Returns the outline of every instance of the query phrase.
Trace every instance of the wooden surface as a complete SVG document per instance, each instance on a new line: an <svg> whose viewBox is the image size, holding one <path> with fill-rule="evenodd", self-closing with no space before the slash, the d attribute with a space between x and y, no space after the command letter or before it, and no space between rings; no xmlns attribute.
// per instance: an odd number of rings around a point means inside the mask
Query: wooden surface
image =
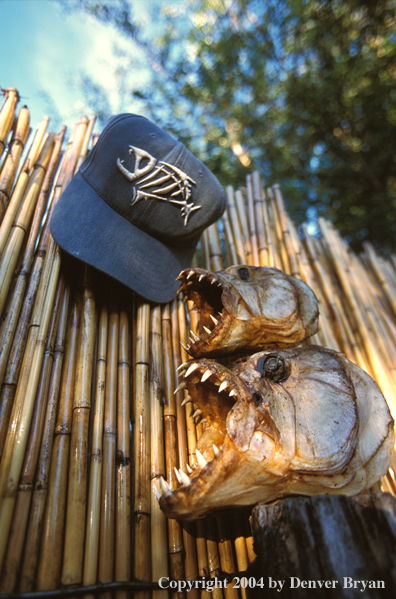
<svg viewBox="0 0 396 599"><path fill-rule="evenodd" d="M351 498L341 495L322 495L311 497L289 498L272 505L258 505L252 510L251 523L254 536L254 547L258 557L254 574L256 582L262 578L263 588L256 586L256 591L249 591L249 597L315 598L320 597L349 598L361 597L371 599L396 597L396 498L387 493L377 493ZM279 581L284 581L281 592Z"/></svg>

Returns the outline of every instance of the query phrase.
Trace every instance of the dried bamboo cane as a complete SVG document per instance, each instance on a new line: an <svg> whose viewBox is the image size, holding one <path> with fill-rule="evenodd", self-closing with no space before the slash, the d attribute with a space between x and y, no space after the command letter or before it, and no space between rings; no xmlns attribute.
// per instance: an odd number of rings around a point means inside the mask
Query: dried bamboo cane
<svg viewBox="0 0 396 599"><path fill-rule="evenodd" d="M247 210L244 198L242 191L238 189L235 193L235 202L239 220L243 236L245 248L246 248L246 263L250 265L254 265L254 258L252 248L252 244L250 236L248 219L247 218Z"/></svg>
<svg viewBox="0 0 396 599"><path fill-rule="evenodd" d="M42 220L47 204L54 177L59 164L61 144L62 144L65 129L63 128L57 137L51 159L36 207L23 260L16 283L10 308L7 314L2 330L0 340L0 382L3 378L9 353L20 313L24 299L25 292L33 261L35 248L40 230Z"/></svg>
<svg viewBox="0 0 396 599"><path fill-rule="evenodd" d="M227 210L229 220L231 224L237 255L237 259L235 264L247 264L247 258L245 250L243 243L241 229L235 203L234 194L234 190L231 186L227 186L226 190L227 194L228 205ZM255 260L255 258L253 251L253 256Z"/></svg>
<svg viewBox="0 0 396 599"><path fill-rule="evenodd" d="M218 230L215 222L208 229L209 253L210 260L211 270L215 272L223 269L223 258L220 243Z"/></svg>
<svg viewBox="0 0 396 599"><path fill-rule="evenodd" d="M163 399L163 369L162 346L162 320L161 307L157 305L151 309L150 334L150 403L151 425L151 478L152 482L151 503L151 542L152 552L151 581L157 581L168 576L167 531L166 518L160 507L155 495L154 485L158 486L157 481L161 476L165 479L164 434L163 411L162 403ZM165 599L168 595L167 591L153 591L153 599Z"/></svg>
<svg viewBox="0 0 396 599"><path fill-rule="evenodd" d="M28 523L29 506L31 505L34 477L39 456L40 444L43 429L47 397L53 360L53 351L60 313L61 302L63 298L65 284L64 279L60 277L50 324L47 344L35 403L23 465L21 473L6 556L3 569L1 591L10 592L14 590L25 540L25 533ZM25 552L29 557L34 559L36 553L28 550L30 545L28 532L25 547ZM31 578L31 572L27 573L26 566L22 571L22 579ZM22 590L26 590L22 584Z"/></svg>
<svg viewBox="0 0 396 599"><path fill-rule="evenodd" d="M95 340L95 295L92 285L92 276L88 267L85 267L83 283L83 310L76 369L75 386L73 402L73 417L71 437L71 447L69 471L64 550L62 572L62 584L76 584L82 582L86 507L88 430L91 402L91 387Z"/></svg>
<svg viewBox="0 0 396 599"><path fill-rule="evenodd" d="M273 243L275 259L275 266L287 274L291 274L290 264L285 245L279 213L277 207L273 188L270 188L266 191L270 200L268 206L269 210L268 210L271 226L271 234Z"/></svg>
<svg viewBox="0 0 396 599"><path fill-rule="evenodd" d="M73 401L78 344L80 339L81 309L81 293L79 289L73 295L67 331L64 362L60 391L58 412L55 427L55 431L48 482L48 495L45 510L42 537L37 572L37 590L41 591L55 589L60 583L62 560L66 501L70 440L72 423Z"/></svg>
<svg viewBox="0 0 396 599"><path fill-rule="evenodd" d="M103 451L104 402L105 402L107 348L108 316L107 303L103 302L99 317L95 381L93 427L91 447L91 457L89 487L87 505L87 521L84 560L83 586L94 584L97 579L100 529L100 509Z"/></svg>
<svg viewBox="0 0 396 599"><path fill-rule="evenodd" d="M11 189L15 178L21 155L30 133L29 122L29 109L25 106L21 108L18 116L5 161L1 170L0 183L0 222L2 221L8 202Z"/></svg>
<svg viewBox="0 0 396 599"><path fill-rule="evenodd" d="M0 509L0 565L2 566L9 531L11 516L14 506L17 486L21 470L23 457L26 446L33 408L44 352L44 344L47 333L55 295L60 266L60 259L59 252L54 247L54 252L48 255L47 266L42 282L43 293L38 296L33 316L30 339L31 350L25 352L24 364L22 366L22 374L19 379L11 419L11 427L7 436L1 463L0 474L0 500L2 501Z"/></svg>
<svg viewBox="0 0 396 599"><path fill-rule="evenodd" d="M33 589L38 558L48 487L48 479L53 443L56 414L60 390L60 383L62 370L65 341L70 299L70 285L66 284L61 294L61 302L58 329L55 342L53 364L51 375L43 435L34 486L29 524L25 546L20 585L20 590L26 592ZM64 284L65 274L61 273L60 286Z"/></svg>
<svg viewBox="0 0 396 599"><path fill-rule="evenodd" d="M195 539L195 525L191 523L183 523L182 534L183 532L183 543L185 551L184 567L185 577L186 580L195 580L198 575L198 570ZM185 473L188 460L188 453L185 406L182 404L184 397L183 389L175 393L177 421L179 466ZM172 301L170 306L171 314L171 320L173 335L172 341L173 355L173 365L175 372L181 363L182 365L180 348L179 327L177 298ZM190 599L198 599L199 595L198 589L193 588L189 592Z"/></svg>
<svg viewBox="0 0 396 599"><path fill-rule="evenodd" d="M34 138L15 185L0 227L0 256L3 252L13 223L28 184L31 172L37 160L39 153L39 149L44 138L49 118L45 117L38 126Z"/></svg>
<svg viewBox="0 0 396 599"><path fill-rule="evenodd" d="M174 381L174 373L170 315L169 303L163 307L162 316L163 356L164 372L164 396L165 400L164 411L165 451L167 481L172 491L178 488L178 482L175 473L175 468L178 468L178 453L177 422L176 399L174 393L175 386ZM173 519L168 519L168 534L170 569L170 575L172 579L179 580L185 580L183 552L184 551L182 530L179 523ZM173 592L172 597L180 597L183 593Z"/></svg>
<svg viewBox="0 0 396 599"><path fill-rule="evenodd" d="M254 199L251 186L251 176L248 175L246 180L247 194L247 206L250 235L249 234L252 251L252 265L259 265L259 255L257 239L257 235L255 217Z"/></svg>
<svg viewBox="0 0 396 599"><path fill-rule="evenodd" d="M275 185L273 188L274 192L275 205L278 211L284 243L290 266L290 273L292 276L299 277L299 273L297 261L294 253L289 231L287 215L286 214L282 194L279 185Z"/></svg>
<svg viewBox="0 0 396 599"><path fill-rule="evenodd" d="M0 264L0 313L2 312L10 286L12 278L26 232L30 225L30 222L34 211L50 160L55 141L55 134L50 134L36 163L35 168L30 180L11 229L6 243L4 249Z"/></svg>
<svg viewBox="0 0 396 599"><path fill-rule="evenodd" d="M78 160L76 166L76 171L80 168L81 164L85 157L88 151L89 140L90 140L95 123L96 119L96 116L93 116L89 121L87 127L86 132Z"/></svg>
<svg viewBox="0 0 396 599"><path fill-rule="evenodd" d="M18 91L14 88L8 88L4 90L0 90L3 92L4 96L3 104L0 111L0 158L2 154L7 141L8 135L13 125L16 105L19 100L19 96Z"/></svg>
<svg viewBox="0 0 396 599"><path fill-rule="evenodd" d="M259 260L257 264L261 266L269 266L269 259L268 242L264 225L263 201L261 180L258 172L254 172L251 177L252 186L248 188L248 192L253 194L253 198L255 214L255 222L257 234L258 252L258 258Z"/></svg>
<svg viewBox="0 0 396 599"><path fill-rule="evenodd" d="M117 474L116 485L117 499L115 553L115 581L130 581L131 571L131 467L130 436L130 377L131 369L129 316L125 304L129 301L129 297L122 297L119 318L118 380L117 411ZM127 599L127 593L121 591L115 596L119 599Z"/></svg>
<svg viewBox="0 0 396 599"><path fill-rule="evenodd" d="M388 278L387 274L372 245L366 242L363 246L365 250L373 273L381 287L386 298L393 313L393 316L396 316L396 288L392 281Z"/></svg>
<svg viewBox="0 0 396 599"><path fill-rule="evenodd" d="M224 232L227 259L227 263L229 266L238 264L238 261L235 244L233 238L231 226L226 211L222 217Z"/></svg>
<svg viewBox="0 0 396 599"><path fill-rule="evenodd" d="M136 344L134 360L134 449L135 471L134 520L135 535L134 542L135 549L134 554L134 574L137 579L147 581L151 580L151 498L150 463L150 432L149 348L150 307L148 303L141 301L137 307L136 330ZM148 591L139 591L137 595L140 599L148 599Z"/></svg>
<svg viewBox="0 0 396 599"><path fill-rule="evenodd" d="M103 463L102 472L100 537L98 578L101 583L111 582L114 578L115 530L115 492L116 470L117 396L118 362L119 330L119 316L118 309L112 297L109 311L106 380L104 424L103 445Z"/></svg>
<svg viewBox="0 0 396 599"><path fill-rule="evenodd" d="M203 266L206 270L210 270L210 251L208 233L207 229L205 229L202 234L201 237L202 258L203 262Z"/></svg>

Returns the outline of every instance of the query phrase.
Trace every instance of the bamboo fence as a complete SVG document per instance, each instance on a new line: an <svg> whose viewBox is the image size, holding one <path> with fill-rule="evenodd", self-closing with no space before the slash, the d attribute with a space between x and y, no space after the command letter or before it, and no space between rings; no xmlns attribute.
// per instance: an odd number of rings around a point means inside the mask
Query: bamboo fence
<svg viewBox="0 0 396 599"><path fill-rule="evenodd" d="M5 91L0 116L0 310L0 593L51 591L61 589L90 597L100 592L105 597L127 598L132 591L142 599L163 599L169 593L149 584L163 577L173 580L196 580L245 571L255 556L248 520L249 512L240 512L231 522L219 514L188 524L165 518L154 495L162 476L173 490L179 486L175 469L187 470L196 463L196 445L204 427L184 389L178 387L176 368L190 358L185 349L196 330L198 316L193 305L179 296L167 305L152 305L126 289L60 253L49 232L49 213L98 136L92 133L95 119L80 118L63 149L65 127L57 135L48 131L48 116L39 124L29 147L29 110L23 106L17 114L18 92L11 88ZM214 272L233 264L273 266L304 280L316 292L320 306L320 331L308 343L330 347L365 369L379 383L396 420L396 254L384 260L368 242L359 256L352 251L327 219L319 219L320 237L312 237L304 225L299 231L288 216L279 186L266 188L258 173L251 174L242 189L227 188L228 207L223 217L204 232L194 263ZM375 487L396 494L396 460L392 455L392 467ZM245 589L214 588L213 599L245 599ZM188 597L208 599L209 593L206 589L192 589ZM173 589L172 596L179 599L186 594Z"/></svg>

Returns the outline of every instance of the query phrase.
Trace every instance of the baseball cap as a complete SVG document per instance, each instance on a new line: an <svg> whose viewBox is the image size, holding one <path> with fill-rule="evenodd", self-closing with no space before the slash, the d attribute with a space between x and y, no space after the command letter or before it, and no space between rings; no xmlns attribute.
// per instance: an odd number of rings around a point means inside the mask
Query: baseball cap
<svg viewBox="0 0 396 599"><path fill-rule="evenodd" d="M179 283L174 281L181 271L191 265L196 246L204 229L221 217L226 207L226 198L223 188L210 170L181 143L146 118L135 114L120 114L109 119L95 146L89 153L56 204L51 217L50 228L54 240L66 252L121 282L148 300L160 303L170 301L177 294Z"/></svg>

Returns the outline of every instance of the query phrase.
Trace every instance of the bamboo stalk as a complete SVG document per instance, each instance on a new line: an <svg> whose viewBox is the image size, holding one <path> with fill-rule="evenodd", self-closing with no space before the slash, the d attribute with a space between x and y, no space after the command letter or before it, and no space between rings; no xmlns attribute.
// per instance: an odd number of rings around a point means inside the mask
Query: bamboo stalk
<svg viewBox="0 0 396 599"><path fill-rule="evenodd" d="M225 243L226 247L227 263L229 266L238 264L238 260L234 241L231 226L226 212L223 213L222 220L225 233Z"/></svg>
<svg viewBox="0 0 396 599"><path fill-rule="evenodd" d="M60 313L61 302L63 298L65 281L62 277L59 281L49 329L48 337L32 419L17 494L7 551L3 569L2 588L3 592L10 592L14 589L20 564L25 537L25 533L28 523L28 515L32 497L33 485L37 463L39 458L40 442L43 432L46 403L53 360L53 351ZM22 580L29 575L23 567ZM28 532L25 547L30 547ZM34 559L35 552L29 556Z"/></svg>
<svg viewBox="0 0 396 599"><path fill-rule="evenodd" d="M63 358L70 299L70 289L67 282L61 294L59 321L53 354L53 360L44 428L33 492L31 512L25 546L20 589L25 592L33 589L38 558L48 486L48 480L53 444L53 439L56 415L60 391L60 384L63 362ZM65 274L61 274L60 286L64 285Z"/></svg>
<svg viewBox="0 0 396 599"><path fill-rule="evenodd" d="M101 512L100 531L99 564L98 578L101 583L111 582L114 578L115 532L115 494L116 472L117 396L118 362L119 330L119 318L118 309L112 297L110 304L108 327L108 338L107 353L105 399L103 446L103 460L101 494Z"/></svg>
<svg viewBox="0 0 396 599"><path fill-rule="evenodd" d="M232 544L229 538L228 539L227 529L229 530L225 523L224 517L220 515L216 517L216 524L219 541L218 544L221 568L222 571L231 574L235 573L235 565ZM238 599L239 595L238 590L233 585L229 585L224 590L225 599Z"/></svg>
<svg viewBox="0 0 396 599"><path fill-rule="evenodd" d="M175 468L178 468L177 408L176 403L174 378L173 351L172 346L170 310L169 303L163 307L162 316L163 355L164 375L164 421L165 443L165 456L167 481L171 489L177 489L178 483L175 473ZM185 580L184 565L184 550L182 529L179 523L173 519L168 519L168 534L170 569L170 575L172 579L179 580ZM173 592L172 597L180 597L183 593Z"/></svg>
<svg viewBox="0 0 396 599"><path fill-rule="evenodd" d="M209 254L210 264L210 269L215 272L223 269L223 258L220 243L218 230L215 222L208 229Z"/></svg>
<svg viewBox="0 0 396 599"><path fill-rule="evenodd" d="M168 577L167 532L166 518L160 507L155 495L154 485L158 486L156 481L161 477L166 477L165 468L164 443L163 400L163 377L162 336L162 315L160 306L156 304L151 311L150 330L150 404L151 426L151 478L152 482L151 503L151 541L152 553L151 580L156 581L163 577ZM153 591L153 599L165 599L168 595L167 591Z"/></svg>
<svg viewBox="0 0 396 599"><path fill-rule="evenodd" d="M8 237L0 263L0 313L2 312L10 286L11 281L27 229L29 228L31 219L34 211L50 160L55 141L55 135L49 135L38 160L35 165L34 171L30 180L18 211Z"/></svg>
<svg viewBox="0 0 396 599"><path fill-rule="evenodd" d="M8 135L11 130L14 120L15 108L19 100L19 96L18 92L15 88L11 88L11 87L0 91L2 91L4 95L4 100L0 112L0 158L2 154L7 141Z"/></svg>
<svg viewBox="0 0 396 599"><path fill-rule="evenodd" d="M247 205L249 226L250 232L250 236L249 234L252 250L252 265L259 265L259 256L257 238L256 223L255 218L254 199L251 186L251 176L248 175L246 180L247 194Z"/></svg>
<svg viewBox="0 0 396 599"><path fill-rule="evenodd" d="M246 250L246 263L250 265L254 265L254 258L252 248L252 242L250 236L248 219L247 218L247 208L245 204L245 200L241 190L239 188L235 193L235 203L240 224Z"/></svg>
<svg viewBox="0 0 396 599"><path fill-rule="evenodd" d="M48 258L47 265L47 276L42 278L48 285L42 284L43 292L37 299L31 327L30 343L31 351L25 353L25 358L22 366L23 376L20 376L11 417L11 425L6 440L0 468L0 500L2 501L0 509L0 566L2 566L11 520L11 516L15 502L18 483L31 420L33 407L44 353L44 344L47 333L54 301L60 266L59 252L55 250Z"/></svg>
<svg viewBox="0 0 396 599"><path fill-rule="evenodd" d="M0 229L0 256L3 252L12 226L29 181L31 171L36 163L39 152L40 145L44 138L49 118L45 117L38 126L32 143L19 175L1 224Z"/></svg>
<svg viewBox="0 0 396 599"><path fill-rule="evenodd" d="M117 411L117 482L116 486L117 496L116 525L115 566L115 581L129 581L131 574L131 471L130 432L130 378L131 368L130 345L130 331L128 311L125 304L130 300L127 296L122 296L119 318L118 382ZM127 599L127 593L121 592L117 594L117 599Z"/></svg>
<svg viewBox="0 0 396 599"><path fill-rule="evenodd" d="M231 224L237 255L235 264L247 264L247 258L242 238L242 234L237 211L236 208L234 194L234 190L231 186L227 186L226 190L227 194L227 211L229 220ZM253 255L254 257L254 250Z"/></svg>
<svg viewBox="0 0 396 599"><path fill-rule="evenodd" d="M42 537L37 572L37 590L41 591L55 589L60 583L62 560L65 519L66 495L68 472L70 440L72 423L73 401L78 344L80 339L81 309L81 291L73 292L72 302L67 331L64 362L60 391L58 412L55 427L55 431L48 482L48 495L45 510Z"/></svg>
<svg viewBox="0 0 396 599"><path fill-rule="evenodd" d="M269 266L269 256L268 243L264 223L263 201L261 181L259 173L254 172L251 177L253 190L250 189L250 193L253 193L254 206L255 212L255 221L257 233L258 249L258 265L263 266Z"/></svg>
<svg viewBox="0 0 396 599"><path fill-rule="evenodd" d="M7 314L2 330L0 338L0 381L2 381L6 367L7 361L21 309L24 301L26 289L33 262L35 248L40 230L42 220L47 204L54 177L59 164L61 146L65 132L64 127L57 137L46 176L41 191L36 207L22 264L17 279L10 308Z"/></svg>
<svg viewBox="0 0 396 599"><path fill-rule="evenodd" d="M134 508L134 525L135 529L134 548L134 576L140 580L150 581L151 575L151 496L152 492L150 478L150 447L151 443L150 430L149 349L150 305L141 301L137 308L136 331L136 342L134 372L135 385L134 394L134 449L135 471ZM138 595L139 599L148 599L148 591L140 591Z"/></svg>
<svg viewBox="0 0 396 599"><path fill-rule="evenodd" d="M104 411L106 380L107 343L108 323L108 317L107 302L103 301L99 318L96 360L95 386L93 412L93 428L91 446L90 474L87 507L87 520L84 559L83 586L90 585L95 583L97 579L99 547L100 523L101 485L102 480Z"/></svg>
<svg viewBox="0 0 396 599"><path fill-rule="evenodd" d="M76 368L75 385L73 404L73 416L70 447L70 457L67 500L64 551L61 584L76 584L82 582L86 508L88 430L91 402L91 385L94 353L95 327L95 297L89 268L85 267L83 283L83 311Z"/></svg>
<svg viewBox="0 0 396 599"><path fill-rule="evenodd" d="M25 106L21 108L10 143L8 152L1 170L0 183L0 222L2 221L8 202L10 193L15 177L21 156L31 130L29 127L29 109Z"/></svg>

